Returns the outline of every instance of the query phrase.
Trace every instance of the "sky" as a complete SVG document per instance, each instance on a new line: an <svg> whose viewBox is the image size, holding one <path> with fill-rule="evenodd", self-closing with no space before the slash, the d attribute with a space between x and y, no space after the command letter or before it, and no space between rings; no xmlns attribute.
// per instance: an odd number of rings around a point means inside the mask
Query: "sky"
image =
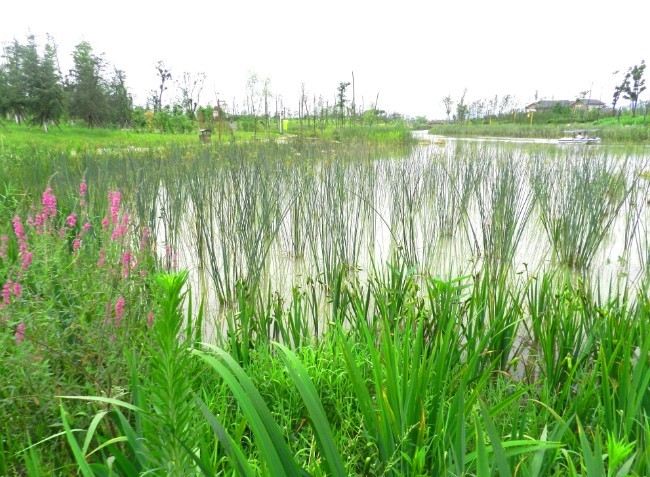
<svg viewBox="0 0 650 477"><path fill-rule="evenodd" d="M527 0L381 1L329 0L323 3L309 0L170 1L23 0L19 2L3 0L0 9L0 45L33 33L41 44L49 32L58 44L61 66L65 72L71 65L71 50L81 41L88 41L108 62L127 72L127 84L137 103L144 103L149 91L157 86L155 63L162 59L177 79L185 72L204 72L207 76L201 102L214 104L217 98L244 107L247 80L254 72L260 79L269 78L272 93L281 95L287 108L296 109L302 82L309 95L321 95L332 104L339 81L350 81L354 71L357 104L370 108L378 97L378 108L411 116L444 117L443 96L450 95L456 101L467 88L466 102L512 94L521 106L533 101L536 93L540 99L573 99L582 91L591 90L590 96L610 104L613 88L627 68L643 59L650 62L650 0L557 0L535 1Z"/></svg>

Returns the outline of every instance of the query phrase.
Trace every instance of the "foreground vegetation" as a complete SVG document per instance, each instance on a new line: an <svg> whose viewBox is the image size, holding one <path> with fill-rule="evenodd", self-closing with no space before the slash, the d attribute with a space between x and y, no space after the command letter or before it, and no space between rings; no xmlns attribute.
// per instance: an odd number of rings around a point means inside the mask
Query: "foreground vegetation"
<svg viewBox="0 0 650 477"><path fill-rule="evenodd" d="M2 155L0 202L0 283L4 284L0 320L0 475L478 475L642 476L650 474L650 349L648 277L647 158L535 148L524 153L515 148L465 147L440 152L433 148L406 149L396 143L305 141L286 144L265 142L50 155L44 151L28 158ZM622 229L620 258L630 276L601 275L599 253ZM518 255L531 249L549 249L537 265L526 254L524 267ZM527 244L530 235L545 238L545 247ZM452 268L439 259L448 256L457 262ZM380 252L385 230L388 249Z"/></svg>

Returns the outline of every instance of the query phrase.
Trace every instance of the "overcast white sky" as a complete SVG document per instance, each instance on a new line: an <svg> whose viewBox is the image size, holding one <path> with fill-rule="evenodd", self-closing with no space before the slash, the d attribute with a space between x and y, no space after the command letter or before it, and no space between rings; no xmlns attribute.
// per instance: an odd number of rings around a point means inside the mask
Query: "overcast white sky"
<svg viewBox="0 0 650 477"><path fill-rule="evenodd" d="M4 0L0 8L0 43L34 33L41 43L48 32L57 40L62 67L68 67L73 46L85 39L111 63L126 71L129 87L138 102L144 102L148 91L156 86L154 64L163 59L178 78L184 70L208 74L203 100L214 103L215 93L230 103L233 97L243 106L247 79L251 72L270 79L273 93L280 93L291 108L295 108L303 81L308 92L325 95L332 103L337 83L356 73L357 103L373 104L378 91L380 108L412 115L444 116L441 98L449 92L455 99L467 88L467 101L511 93L523 104L532 101L536 90L541 98L572 99L582 90L592 90L592 97L610 103L614 73L650 57L650 0L543 0L368 1L336 0L317 2L307 0L183 1L116 0L106 1Z"/></svg>

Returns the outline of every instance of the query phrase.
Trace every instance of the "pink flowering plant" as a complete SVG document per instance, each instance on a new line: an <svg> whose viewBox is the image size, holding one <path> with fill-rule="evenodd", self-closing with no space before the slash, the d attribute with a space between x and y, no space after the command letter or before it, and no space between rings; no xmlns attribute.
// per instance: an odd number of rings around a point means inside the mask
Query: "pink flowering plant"
<svg viewBox="0 0 650 477"><path fill-rule="evenodd" d="M138 349L147 342L154 317L150 283L156 264L148 230L137 232L118 190L111 191L106 198L105 216L94 217L89 213L87 196L91 189L84 179L80 186L74 210L61 210L54 188L47 186L35 206L25 212L15 211L8 223L0 224L0 416L10 416L14 428L29 431L32 441L50 435L49 425L58 422L58 410L55 395L88 393L112 395L125 379L126 350Z"/></svg>

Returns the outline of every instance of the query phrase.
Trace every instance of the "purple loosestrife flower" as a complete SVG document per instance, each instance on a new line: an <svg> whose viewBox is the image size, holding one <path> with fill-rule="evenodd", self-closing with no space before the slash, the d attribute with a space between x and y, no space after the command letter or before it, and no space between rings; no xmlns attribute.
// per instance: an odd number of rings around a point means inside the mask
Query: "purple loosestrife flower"
<svg viewBox="0 0 650 477"><path fill-rule="evenodd" d="M15 216L12 220L12 224L14 232L19 241L24 240L25 240L25 232L21 220L19 216Z"/></svg>
<svg viewBox="0 0 650 477"><path fill-rule="evenodd" d="M77 252L80 249L81 245L81 240L78 235L73 241L72 246L73 252Z"/></svg>
<svg viewBox="0 0 650 477"><path fill-rule="evenodd" d="M20 322L17 326L16 328L15 335L15 341L17 345L19 345L24 341L26 328L24 322Z"/></svg>
<svg viewBox="0 0 650 477"><path fill-rule="evenodd" d="M109 194L109 202L111 218L113 224L117 224L121 201L121 193L118 191L110 191Z"/></svg>
<svg viewBox="0 0 650 477"><path fill-rule="evenodd" d="M68 226L70 228L74 228L76 225L77 221L77 217L75 213L71 213L66 219L66 226Z"/></svg>
<svg viewBox="0 0 650 477"><path fill-rule="evenodd" d="M39 212L32 220L32 217L28 218L28 224L35 228L38 234L42 233L44 224L45 224L46 218L45 214L43 212Z"/></svg>
<svg viewBox="0 0 650 477"><path fill-rule="evenodd" d="M20 283L16 282L14 282L12 292L15 297L19 299L22 294L22 287Z"/></svg>
<svg viewBox="0 0 650 477"><path fill-rule="evenodd" d="M42 200L43 212L46 218L55 216L57 212L57 200L50 187L47 187L45 191L43 192L42 196Z"/></svg>
<svg viewBox="0 0 650 477"><path fill-rule="evenodd" d="M115 324L119 327L124 316L125 300L123 296L119 296L115 304L114 310L115 314Z"/></svg>
<svg viewBox="0 0 650 477"><path fill-rule="evenodd" d="M9 280L3 285L1 294L2 296L2 306L6 306L10 304L11 300L12 291L13 285L11 281Z"/></svg>
<svg viewBox="0 0 650 477"><path fill-rule="evenodd" d="M128 277L132 262L132 257L131 253L128 250L123 253L121 258L122 270L122 274L124 278Z"/></svg>
<svg viewBox="0 0 650 477"><path fill-rule="evenodd" d="M114 229L111 235L111 239L112 241L116 241L118 240L125 235L126 231L126 228L121 225L117 225Z"/></svg>
<svg viewBox="0 0 650 477"><path fill-rule="evenodd" d="M31 252L29 252L26 237L25 231L19 216L15 216L12 220L13 229L19 243L19 254L21 258L21 266L24 271L31 265L33 256Z"/></svg>
<svg viewBox="0 0 650 477"><path fill-rule="evenodd" d="M120 222L114 229L111 236L111 240L115 241L119 239L125 235L128 229L129 219L129 215L125 213L121 218Z"/></svg>
<svg viewBox="0 0 650 477"><path fill-rule="evenodd" d="M27 270L31 265L33 260L33 255L30 251L25 251L25 252L21 254L21 267L23 270Z"/></svg>
<svg viewBox="0 0 650 477"><path fill-rule="evenodd" d="M79 193L82 198L86 196L87 190L87 184L85 180L82 180L82 181L79 186Z"/></svg>

